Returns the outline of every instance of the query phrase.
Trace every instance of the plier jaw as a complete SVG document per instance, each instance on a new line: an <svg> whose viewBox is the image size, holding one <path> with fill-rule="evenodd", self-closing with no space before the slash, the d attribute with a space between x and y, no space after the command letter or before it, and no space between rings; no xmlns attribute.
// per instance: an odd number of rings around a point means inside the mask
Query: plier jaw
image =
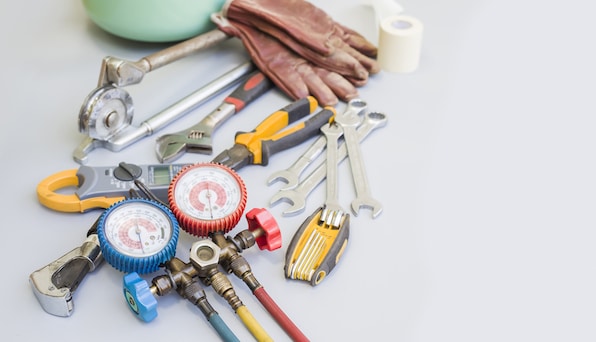
<svg viewBox="0 0 596 342"><path fill-rule="evenodd" d="M253 155L246 146L236 143L232 148L222 151L219 155L215 157L212 161L216 163L222 164L231 168L236 171L240 169L245 166L253 163Z"/></svg>
<svg viewBox="0 0 596 342"><path fill-rule="evenodd" d="M332 121L336 113L334 107L326 107L318 113L312 116L306 120L288 128L287 126L315 112L318 104L313 96L308 97L298 100L271 114L266 118L253 130L236 133L234 144L231 148L223 151L211 161L230 167L236 171L249 164L267 165L270 156L278 152L295 146L320 133L320 128L325 124Z"/></svg>

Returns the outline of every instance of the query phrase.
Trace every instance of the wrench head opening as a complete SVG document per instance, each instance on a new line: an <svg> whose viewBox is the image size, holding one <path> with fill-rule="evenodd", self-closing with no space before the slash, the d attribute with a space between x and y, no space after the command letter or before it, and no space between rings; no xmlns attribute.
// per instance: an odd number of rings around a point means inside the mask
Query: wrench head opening
<svg viewBox="0 0 596 342"><path fill-rule="evenodd" d="M280 191L271 198L270 203L270 207L276 205L281 202L284 202L290 204L290 208L283 212L283 216L293 216L299 214L303 212L306 206L305 200L298 194L294 191L290 189L291 190Z"/></svg>

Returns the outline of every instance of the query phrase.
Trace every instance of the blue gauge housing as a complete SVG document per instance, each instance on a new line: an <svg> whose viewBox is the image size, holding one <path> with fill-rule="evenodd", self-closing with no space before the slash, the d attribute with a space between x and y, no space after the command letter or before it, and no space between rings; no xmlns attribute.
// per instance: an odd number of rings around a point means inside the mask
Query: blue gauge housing
<svg viewBox="0 0 596 342"><path fill-rule="evenodd" d="M105 210L98 220L97 229L97 233L101 251L105 260L112 266L121 272L130 273L135 272L139 274L144 274L153 272L158 270L160 265L171 259L175 256L177 243L180 229L179 224L177 220L169 208L159 202L142 198L130 198L117 202ZM154 209L163 214L162 221L165 216L165 222L169 225L170 231L168 241L164 243L162 247L145 255L137 255L124 251L122 247L114 245L106 231L106 225L110 217L125 206L139 206L137 205L146 206L150 211Z"/></svg>

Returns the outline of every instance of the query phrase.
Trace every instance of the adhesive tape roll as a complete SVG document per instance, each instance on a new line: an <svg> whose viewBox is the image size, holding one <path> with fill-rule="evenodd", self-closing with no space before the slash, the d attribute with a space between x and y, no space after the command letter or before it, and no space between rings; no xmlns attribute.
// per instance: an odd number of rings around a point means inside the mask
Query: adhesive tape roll
<svg viewBox="0 0 596 342"><path fill-rule="evenodd" d="M377 59L382 69L391 72L400 72L405 73L415 71L418 67L422 42L423 26L421 22L417 19L409 16L401 15L395 15L381 20L378 48L378 54Z"/></svg>

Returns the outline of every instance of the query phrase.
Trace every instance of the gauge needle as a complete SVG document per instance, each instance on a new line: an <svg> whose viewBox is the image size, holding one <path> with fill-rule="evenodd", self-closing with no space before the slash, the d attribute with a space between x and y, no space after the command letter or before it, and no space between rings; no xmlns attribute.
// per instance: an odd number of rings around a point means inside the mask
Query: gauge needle
<svg viewBox="0 0 596 342"><path fill-rule="evenodd" d="M137 220L135 220L135 233L137 234L139 242L140 242L140 247L142 252L145 253L143 244L141 234L141 230L140 228Z"/></svg>
<svg viewBox="0 0 596 342"><path fill-rule="evenodd" d="M213 219L213 209L211 203L211 193L209 185L209 183L207 183L207 197L209 210L210 214L210 218Z"/></svg>

